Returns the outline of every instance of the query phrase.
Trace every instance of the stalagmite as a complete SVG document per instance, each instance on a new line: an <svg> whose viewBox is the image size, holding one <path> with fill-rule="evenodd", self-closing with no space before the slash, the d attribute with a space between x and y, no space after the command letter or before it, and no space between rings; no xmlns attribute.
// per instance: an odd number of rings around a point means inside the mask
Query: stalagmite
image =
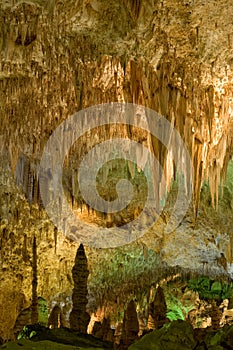
<svg viewBox="0 0 233 350"><path fill-rule="evenodd" d="M122 348L120 349L128 349L128 348L138 337L139 328L139 324L137 316L136 306L134 301L132 300L131 300L128 305L124 314L123 324L122 329Z"/></svg>
<svg viewBox="0 0 233 350"><path fill-rule="evenodd" d="M117 325L117 326L114 333L114 344L117 349L119 345L120 345L122 336L123 324L124 323L120 322Z"/></svg>
<svg viewBox="0 0 233 350"><path fill-rule="evenodd" d="M113 333L111 329L110 320L110 319L108 316L106 319L106 316L103 320L102 325L102 339L105 341L113 341Z"/></svg>
<svg viewBox="0 0 233 350"><path fill-rule="evenodd" d="M92 331L92 334L97 338L98 338L102 339L103 337L103 332L102 325L100 321L95 321Z"/></svg>
<svg viewBox="0 0 233 350"><path fill-rule="evenodd" d="M33 242L32 262L32 275L33 273L32 280L32 296L31 315L31 320L32 324L34 324L38 323L38 304L37 287L38 283L37 276L37 247L36 238L34 235Z"/></svg>
<svg viewBox="0 0 233 350"><path fill-rule="evenodd" d="M151 329L157 329L162 328L166 321L166 313L167 309L166 302L163 290L160 286L158 286L155 297L153 301L150 305L149 311L148 328Z"/></svg>
<svg viewBox="0 0 233 350"><path fill-rule="evenodd" d="M63 326L62 321L62 314L61 309L57 304L52 310L48 320L48 327L51 328L59 328Z"/></svg>
<svg viewBox="0 0 233 350"><path fill-rule="evenodd" d="M215 300L214 299L211 303L211 325L214 330L215 330L219 329L220 325L220 321L222 316L221 312Z"/></svg>
<svg viewBox="0 0 233 350"><path fill-rule="evenodd" d="M82 333L86 333L88 324L89 324L90 318L89 314L86 312L87 296L88 292L87 287L87 281L89 273L88 268L87 260L84 247L81 243L77 251L75 259L75 263L72 270L72 273L74 285L72 297L73 305L72 310L70 314L70 327L73 329L78 331Z"/></svg>

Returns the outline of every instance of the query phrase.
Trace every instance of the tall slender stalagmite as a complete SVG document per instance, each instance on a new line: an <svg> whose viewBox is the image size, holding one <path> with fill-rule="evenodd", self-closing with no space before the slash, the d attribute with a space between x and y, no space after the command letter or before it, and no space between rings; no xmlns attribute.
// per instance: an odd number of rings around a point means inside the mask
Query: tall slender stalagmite
<svg viewBox="0 0 233 350"><path fill-rule="evenodd" d="M157 289L155 297L153 301L150 305L149 313L148 328L151 329L158 329L162 327L166 321L166 315L167 309L166 302L163 290L160 286Z"/></svg>
<svg viewBox="0 0 233 350"><path fill-rule="evenodd" d="M88 269L87 260L84 249L83 244L80 244L76 254L75 263L72 270L72 274L74 283L73 293L72 296L73 306L72 310L70 314L70 327L73 329L78 331L82 333L86 333L88 324L89 324L90 318L89 314L86 312L87 296L88 291L87 288L87 281L89 273Z"/></svg>
<svg viewBox="0 0 233 350"><path fill-rule="evenodd" d="M34 324L38 323L38 306L37 287L38 282L37 277L37 249L36 238L34 235L33 241L33 245L32 264L32 271L33 275L32 278L32 307L31 320L32 324Z"/></svg>

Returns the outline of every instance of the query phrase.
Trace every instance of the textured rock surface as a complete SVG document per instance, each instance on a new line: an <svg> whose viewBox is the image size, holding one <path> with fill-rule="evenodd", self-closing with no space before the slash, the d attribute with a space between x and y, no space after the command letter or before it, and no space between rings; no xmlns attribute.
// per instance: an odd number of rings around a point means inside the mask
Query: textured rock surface
<svg viewBox="0 0 233 350"><path fill-rule="evenodd" d="M25 325L30 325L35 324L35 320L33 317L33 312L35 312L35 310L33 310L32 305L31 306L25 309L21 310L18 316L14 325L14 333L16 337L17 337L20 332L21 332ZM38 309L37 312L37 321L40 325L45 326L49 325L48 324L48 311L45 300L41 298L39 298L37 302ZM52 311L51 314L52 316Z"/></svg>
<svg viewBox="0 0 233 350"><path fill-rule="evenodd" d="M196 215L202 179L209 179L211 194L206 200L218 205L218 185L226 173L227 164L232 154L232 118L233 46L232 1L171 0L111 1L86 0L58 1L5 1L0 2L0 119L1 123L0 140L1 165L0 178L0 223L1 241L0 264L0 335L5 339L12 337L14 324L21 310L31 306L32 264L33 235L37 237L37 251L38 295L46 299L50 311L57 305L61 307L64 325L68 326L73 284L71 272L78 244L70 241L56 230L41 206L38 183L35 173L45 144L54 129L70 115L83 108L101 103L114 101L139 103L155 110L163 115L177 128L187 145L194 167L194 191L193 202ZM199 207L198 222L194 230L192 214L188 215L180 227L170 235L164 235L167 217L161 217L156 226L143 237L143 244L124 251L126 259L121 258L122 252L86 250L91 269L89 309L96 309L105 296L109 298L111 307L117 295L123 295L134 289L157 281L151 265L159 269L158 278L163 277L161 259L173 267L178 266L196 269L206 274L225 274L232 271L230 265L233 261L232 240L232 200L224 204L218 215L210 208ZM165 150L155 139L150 142L166 173L169 183L174 174ZM66 184L69 199L72 204L73 174L67 171ZM146 253L145 245L160 255L160 259L156 260ZM89 148L93 146L92 134L83 139ZM84 220L88 219L88 209L84 205L82 215ZM16 183L22 183L23 191L17 186L12 174L16 171ZM109 135L105 131L98 136L100 141ZM221 260L221 251L228 261ZM134 256L130 250L137 252L139 257Z"/></svg>
<svg viewBox="0 0 233 350"><path fill-rule="evenodd" d="M142 338L136 343L130 346L129 349L142 349L149 350L158 349L190 349L194 350L196 349L200 350L211 349L231 349L232 345L232 326L228 327L225 327L217 332L205 329L201 330L205 332L204 337L199 334L194 334L190 324L183 321L175 321L168 325L167 325L161 329L153 332L147 335Z"/></svg>
<svg viewBox="0 0 233 350"><path fill-rule="evenodd" d="M96 338L91 335L83 334L78 333L72 330L66 328L54 329L49 329L38 325L27 326L25 334L26 339L20 339L14 343L16 348L17 349L20 344L24 345L24 340L27 345L25 348L29 348L32 349L33 347L41 349L50 349L53 343L55 348L61 349L63 345L65 349L68 345L73 349L84 349L82 348L91 349L95 348L100 349L113 349L113 344L109 342L104 342ZM11 348L13 343L8 343L2 346ZM27 341L29 337L33 331L33 336L30 337L31 342Z"/></svg>
<svg viewBox="0 0 233 350"><path fill-rule="evenodd" d="M151 332L151 333L145 336L136 343L130 346L129 349L157 350L157 349L189 350L187 349L193 350L197 344L197 342L194 337L193 331L191 325L183 321L179 320L180 321L175 321L159 330Z"/></svg>
<svg viewBox="0 0 233 350"><path fill-rule="evenodd" d="M133 2L124 5L117 2L101 2L83 1L81 6L77 1L62 4L54 2L47 6L37 3L16 3L13 7L3 3L1 11L4 25L2 29L2 116L3 145L7 145L11 159L11 165L14 170L20 153L27 154L31 159L39 156L47 137L56 126L69 115L77 110L94 104L112 101L122 101L140 103L152 108L169 118L176 126L186 141L195 165L195 200L197 204L201 181L206 171L210 174L212 195L217 194L216 187L220 180L221 171L225 170L232 142L231 87L232 81L231 64L231 28L229 10L231 4L220 3L215 6L210 3L203 5L201 1L187 3L170 1L156 2L143 0L139 2L140 6L135 16ZM13 117L9 128L7 116L11 113ZM115 13L120 13L120 21L115 22Z"/></svg>

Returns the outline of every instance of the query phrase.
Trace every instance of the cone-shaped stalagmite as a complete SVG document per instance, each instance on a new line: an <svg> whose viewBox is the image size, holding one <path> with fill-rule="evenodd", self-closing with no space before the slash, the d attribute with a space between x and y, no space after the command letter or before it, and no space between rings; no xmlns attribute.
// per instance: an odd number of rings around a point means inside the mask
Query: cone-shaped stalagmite
<svg viewBox="0 0 233 350"><path fill-rule="evenodd" d="M135 304L133 300L131 300L127 307L126 311L125 311L123 323L122 336L122 349L128 349L128 348L138 337L139 328L139 324L137 316L136 308Z"/></svg>
<svg viewBox="0 0 233 350"><path fill-rule="evenodd" d="M87 288L87 281L89 273L88 269L87 260L84 248L81 243L77 251L75 261L75 265L73 266L72 273L74 284L73 292L72 296L73 306L72 310L70 314L70 327L82 333L86 333L88 324L89 324L90 318L89 314L86 312L87 296L88 291Z"/></svg>
<svg viewBox="0 0 233 350"><path fill-rule="evenodd" d="M155 297L153 301L150 305L149 313L148 328L151 329L158 329L162 327L166 321L166 316L167 308L164 294L163 289L159 286L157 289Z"/></svg>

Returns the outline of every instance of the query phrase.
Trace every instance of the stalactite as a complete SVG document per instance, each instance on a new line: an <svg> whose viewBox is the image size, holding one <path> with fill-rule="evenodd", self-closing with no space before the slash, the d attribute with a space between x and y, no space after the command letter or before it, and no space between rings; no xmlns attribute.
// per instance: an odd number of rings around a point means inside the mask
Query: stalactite
<svg viewBox="0 0 233 350"><path fill-rule="evenodd" d="M34 174L33 179L33 186L32 201L34 203L39 203L39 182L36 176Z"/></svg>
<svg viewBox="0 0 233 350"><path fill-rule="evenodd" d="M72 297L73 305L72 310L70 314L70 327L73 329L78 331L82 333L86 333L88 324L89 324L90 318L89 314L86 312L87 296L88 292L87 287L87 281L89 273L88 268L87 259L84 248L83 244L80 244L75 259L75 263L73 268L72 273L74 284L73 292Z"/></svg>
<svg viewBox="0 0 233 350"><path fill-rule="evenodd" d="M54 247L55 253L56 255L57 247L57 235L58 231L56 227L54 227Z"/></svg>
<svg viewBox="0 0 233 350"><path fill-rule="evenodd" d="M38 323L38 306L37 287L38 283L37 276L37 247L36 238L34 235L33 242L32 261L32 274L33 272L32 281L32 301L31 308L32 306L31 320L32 324L34 324Z"/></svg>
<svg viewBox="0 0 233 350"><path fill-rule="evenodd" d="M26 196L27 198L28 196L28 182L30 181L29 177L29 173L30 165L28 161L28 160L24 159L26 160L23 163L23 189Z"/></svg>
<svg viewBox="0 0 233 350"><path fill-rule="evenodd" d="M129 1L125 0L127 1L124 0L125 4L128 8L134 20L137 20L139 16L142 3L142 1L140 0L133 0Z"/></svg>
<svg viewBox="0 0 233 350"><path fill-rule="evenodd" d="M198 141L196 147L196 150L194 156L193 163L195 171L194 176L194 191L193 195L194 201L193 199L194 205L194 211L195 219L197 218L197 214L198 210L200 195L201 188L203 176L203 169L202 152L202 148Z"/></svg>
<svg viewBox="0 0 233 350"><path fill-rule="evenodd" d="M25 262L29 261L29 257L30 258L28 253L27 246L27 236L28 235L24 234L23 247L22 253L23 257L23 259Z"/></svg>
<svg viewBox="0 0 233 350"><path fill-rule="evenodd" d="M151 329L157 329L162 328L166 321L166 315L167 309L166 302L163 290L160 286L158 286L155 297L153 301L150 305L149 311L148 328Z"/></svg>

